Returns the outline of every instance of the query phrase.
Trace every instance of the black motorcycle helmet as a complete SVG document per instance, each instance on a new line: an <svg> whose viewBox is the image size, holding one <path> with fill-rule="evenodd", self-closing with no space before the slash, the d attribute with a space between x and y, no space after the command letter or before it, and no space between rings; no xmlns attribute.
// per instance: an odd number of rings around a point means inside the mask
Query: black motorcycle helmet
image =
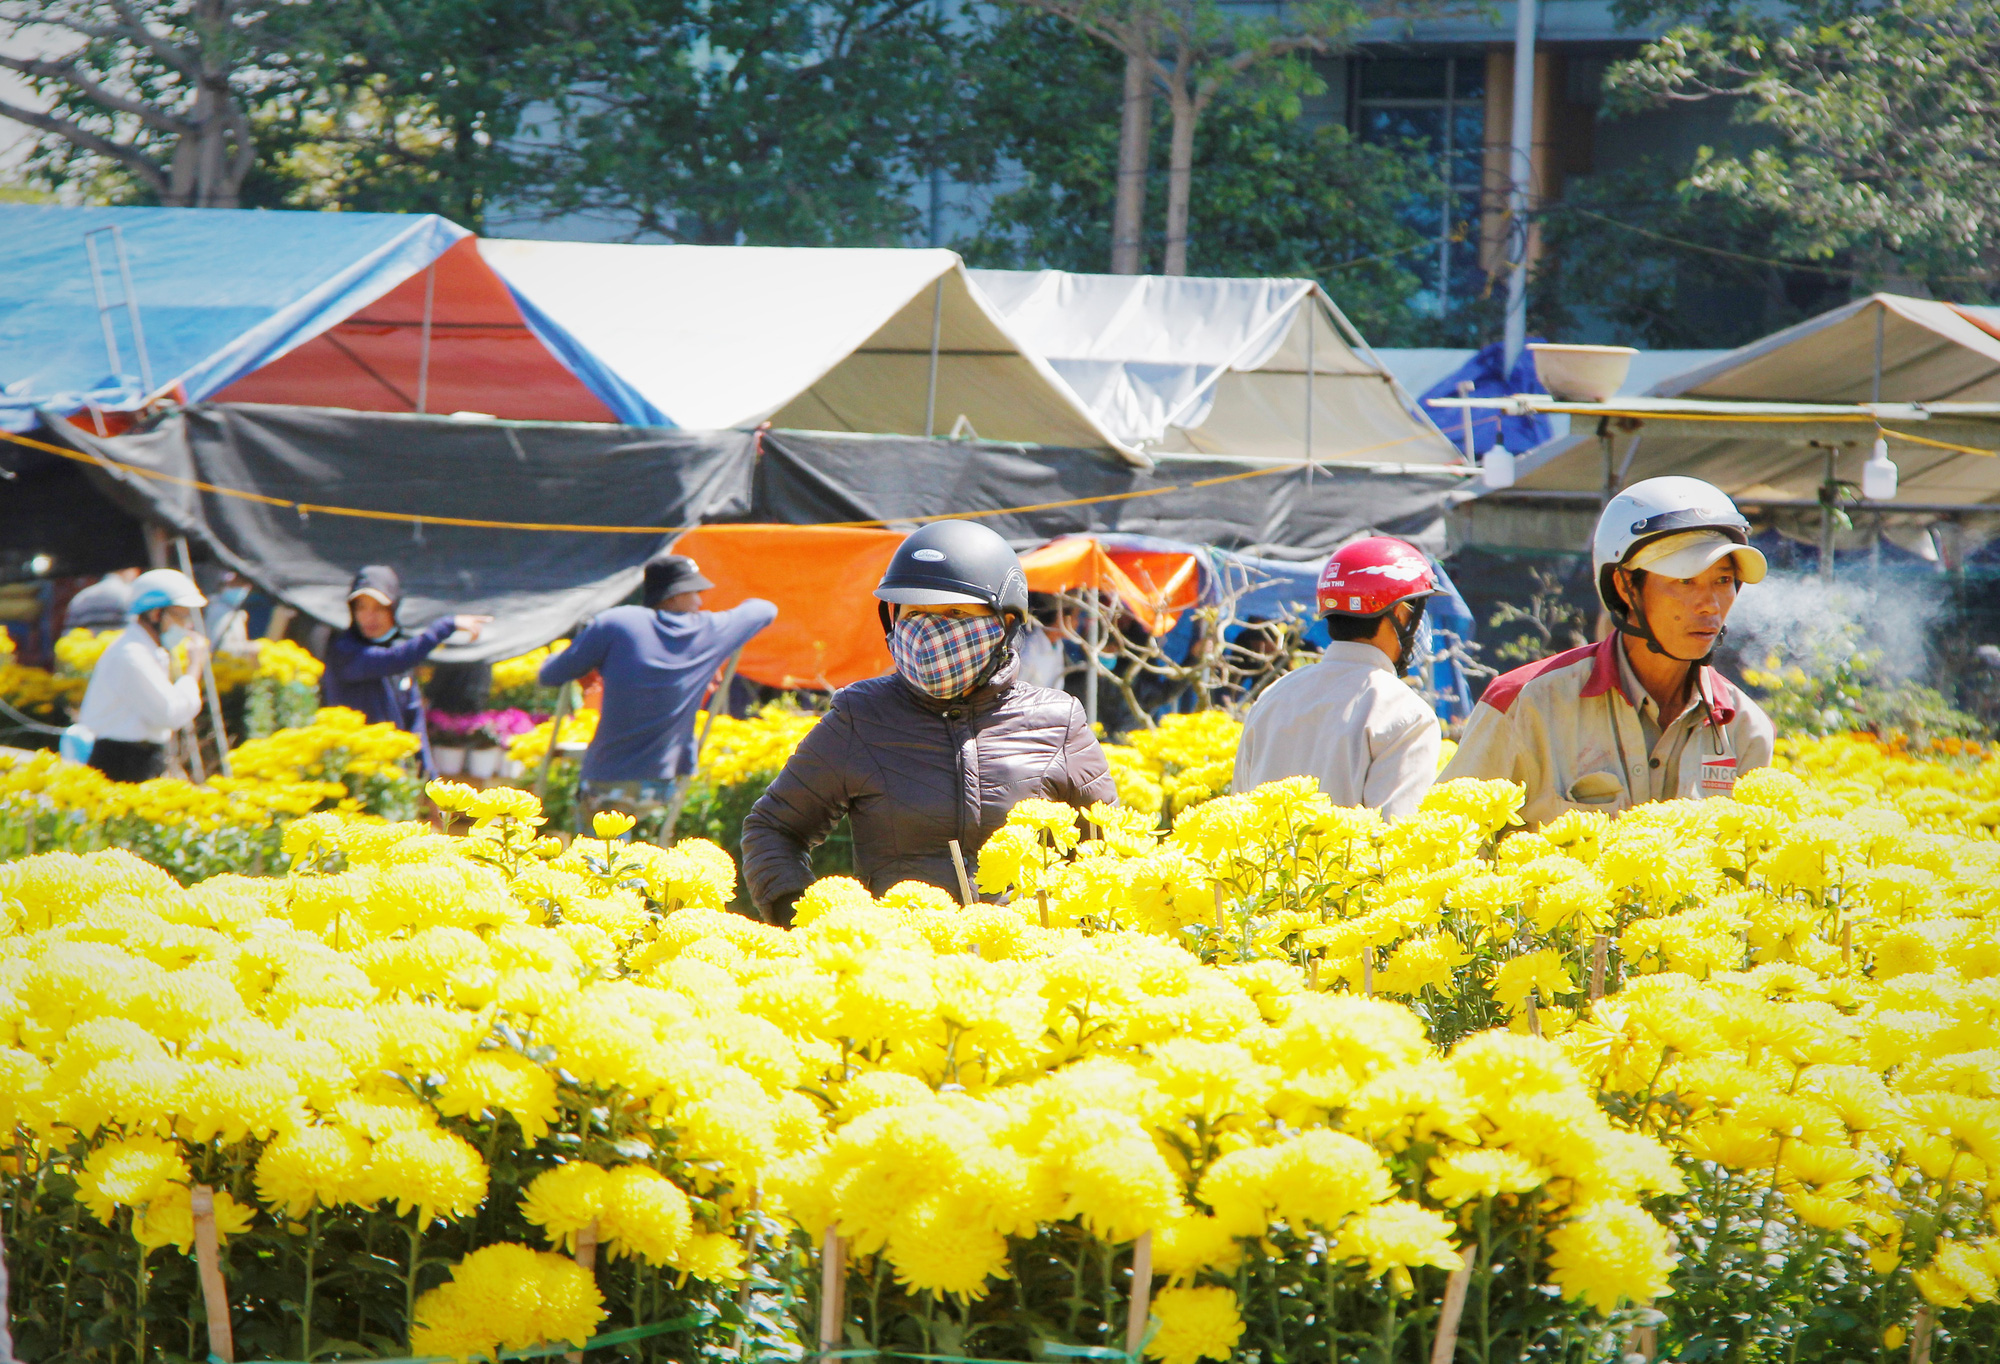
<svg viewBox="0 0 2000 1364"><path fill-rule="evenodd" d="M984 525L962 520L946 520L928 524L908 536L895 552L876 590L878 613L886 636L893 631L895 605L983 604L993 609L1006 629L1000 646L974 686L984 685L1011 654L1014 638L1030 615L1027 581L1018 556L1002 537Z"/></svg>

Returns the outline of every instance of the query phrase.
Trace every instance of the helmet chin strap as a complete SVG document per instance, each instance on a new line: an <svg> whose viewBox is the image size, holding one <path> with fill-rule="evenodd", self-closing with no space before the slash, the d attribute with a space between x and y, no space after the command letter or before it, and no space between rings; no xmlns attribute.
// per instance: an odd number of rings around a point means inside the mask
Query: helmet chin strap
<svg viewBox="0 0 2000 1364"><path fill-rule="evenodd" d="M1389 615L1399 643L1399 655L1394 668L1399 679L1408 675L1418 633L1424 616L1425 604L1422 598L1412 601L1413 611L1407 622L1398 620L1393 606Z"/></svg>
<svg viewBox="0 0 2000 1364"><path fill-rule="evenodd" d="M1620 634L1643 640L1649 652L1695 667L1708 665L1714 657L1714 644L1702 657L1690 659L1671 654L1658 639L1641 612L1628 608L1627 612L1617 618L1617 627ZM1715 641L1718 645L1726 635L1727 627L1723 626L1718 631ZM1639 623L1635 626L1631 620L1636 615Z"/></svg>
<svg viewBox="0 0 2000 1364"><path fill-rule="evenodd" d="M1014 641L1024 622L1002 615L1004 630L1003 636L993 651L991 656L966 693L968 695L986 685L1004 664L1011 650Z"/></svg>

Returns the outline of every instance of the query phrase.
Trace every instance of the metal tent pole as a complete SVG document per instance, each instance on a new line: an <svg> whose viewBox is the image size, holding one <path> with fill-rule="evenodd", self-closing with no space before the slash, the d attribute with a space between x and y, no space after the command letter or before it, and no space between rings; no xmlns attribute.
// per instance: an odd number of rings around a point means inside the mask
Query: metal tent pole
<svg viewBox="0 0 2000 1364"><path fill-rule="evenodd" d="M1087 653L1084 702L1088 722L1095 726L1099 718L1098 673L1101 648L1101 603L1097 592L1093 590L1087 624Z"/></svg>
<svg viewBox="0 0 2000 1364"><path fill-rule="evenodd" d="M941 329L942 301L944 278L940 276L935 286L927 384L925 428L924 433L926 438L934 438Z"/></svg>
<svg viewBox="0 0 2000 1364"><path fill-rule="evenodd" d="M201 673L212 727L218 751L218 761L222 776L233 776L230 752L213 665L214 640L207 632L205 615L201 632L208 646L204 653ZM175 536L175 547L181 570L192 582L193 576L190 551L185 536ZM193 752L192 763L196 770L197 781L202 780L198 735L191 723L190 730Z"/></svg>
<svg viewBox="0 0 2000 1364"><path fill-rule="evenodd" d="M1534 69L1537 21L1537 0L1516 0L1517 7L1513 60L1513 100L1510 147L1509 244L1514 254L1508 284L1504 334L1504 363L1509 374L1525 346L1529 233L1530 188L1533 172Z"/></svg>
<svg viewBox="0 0 2000 1364"><path fill-rule="evenodd" d="M1838 447L1828 446L1826 456L1826 477L1820 491L1821 516L1819 558L1819 576L1822 583L1831 584L1834 580L1834 558L1835 512L1839 489L1836 479L1836 466Z"/></svg>
<svg viewBox="0 0 2000 1364"><path fill-rule="evenodd" d="M416 413L421 414L427 413L428 384L428 373L430 365L435 283L435 261L426 267L424 305L422 317L419 368L416 404Z"/></svg>

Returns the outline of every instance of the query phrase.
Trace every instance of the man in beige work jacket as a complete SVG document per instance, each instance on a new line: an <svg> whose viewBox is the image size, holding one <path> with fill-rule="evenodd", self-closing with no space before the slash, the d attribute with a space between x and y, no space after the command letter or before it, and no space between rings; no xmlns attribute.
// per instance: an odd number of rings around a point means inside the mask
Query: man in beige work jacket
<svg viewBox="0 0 2000 1364"><path fill-rule="evenodd" d="M1413 814L1436 778L1442 737L1436 715L1402 679L1409 667L1427 599L1440 590L1427 558L1415 547L1390 537L1365 537L1340 548L1323 568L1316 590L1317 607L1333 638L1319 661L1278 679L1259 697L1246 722L1235 762L1233 789L1240 793L1266 782L1297 776L1313 776L1334 805L1375 807L1391 820Z"/></svg>
<svg viewBox="0 0 2000 1364"><path fill-rule="evenodd" d="M1514 780L1527 788L1523 819L1532 828L1575 808L1614 813L1648 801L1729 795L1739 773L1770 764L1775 729L1760 707L1709 665L1739 588L1763 580L1767 562L1748 542L1748 524L1725 494L1706 482L1683 476L1644 480L1610 500L1601 515L1592 545L1596 589L1617 630L1607 640L1528 665L1497 678L1484 691L1442 780L1465 777Z"/></svg>

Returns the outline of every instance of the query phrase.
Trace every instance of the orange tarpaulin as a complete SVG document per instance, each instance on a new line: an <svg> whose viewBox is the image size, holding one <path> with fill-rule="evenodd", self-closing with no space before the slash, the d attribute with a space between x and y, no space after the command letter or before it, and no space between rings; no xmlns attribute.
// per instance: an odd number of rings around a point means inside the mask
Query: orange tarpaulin
<svg viewBox="0 0 2000 1364"><path fill-rule="evenodd" d="M1172 629L1180 613L1198 602L1199 584L1195 555L1181 553L1145 551L1107 551L1098 541L1087 536L1064 537L1021 557L1031 591L1050 594L1091 588L1111 593L1153 635Z"/></svg>
<svg viewBox="0 0 2000 1364"><path fill-rule="evenodd" d="M738 671L760 684L783 688L832 689L888 672L892 667L871 594L905 533L885 530L754 525L717 525L689 531L677 540L674 551L692 557L717 587L703 596L705 609L726 609L754 596L770 600L780 608L777 620L746 645Z"/></svg>

